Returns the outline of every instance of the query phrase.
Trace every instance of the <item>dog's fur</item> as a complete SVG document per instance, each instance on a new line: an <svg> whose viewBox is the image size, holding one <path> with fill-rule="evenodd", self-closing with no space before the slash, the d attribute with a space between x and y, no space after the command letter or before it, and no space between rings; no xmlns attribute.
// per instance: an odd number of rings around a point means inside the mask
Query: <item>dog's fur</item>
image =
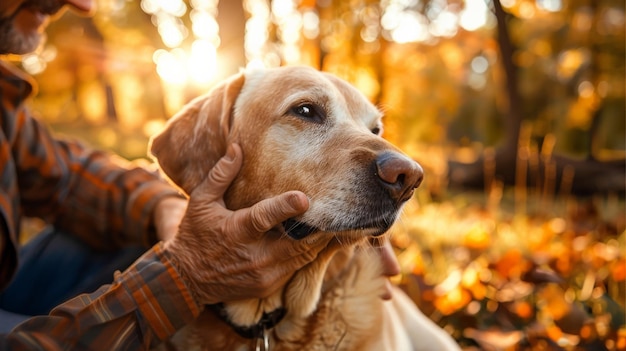
<svg viewBox="0 0 626 351"><path fill-rule="evenodd" d="M391 301L380 300L385 284L380 263L369 247L368 238L383 234L396 219L401 208L422 180L421 167L381 137L381 113L352 86L332 75L303 67L285 67L276 69L245 71L235 76L189 104L169 122L164 131L151 140L151 152L171 181L188 194L201 181L224 153L229 143L237 142L243 150L244 162L241 171L225 195L227 207L239 209L289 190L300 190L310 198L310 209L293 223L316 229L299 236L332 238L316 260L298 271L282 291L266 299L242 301L225 305L223 312L233 325L250 326L257 324L264 314L283 306L287 313L277 325L266 331L271 350L459 350L451 338L421 313L397 287ZM168 344L180 350L250 350L259 341L241 337L213 311L205 311L196 322L176 334ZM294 232L287 226L286 235Z"/></svg>

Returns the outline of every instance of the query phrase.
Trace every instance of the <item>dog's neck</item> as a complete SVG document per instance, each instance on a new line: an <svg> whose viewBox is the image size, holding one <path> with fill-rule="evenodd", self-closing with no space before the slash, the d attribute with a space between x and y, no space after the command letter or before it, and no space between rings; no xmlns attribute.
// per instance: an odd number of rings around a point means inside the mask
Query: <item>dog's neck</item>
<svg viewBox="0 0 626 351"><path fill-rule="evenodd" d="M275 306L271 302L271 298L241 301L232 303L209 306L202 317L208 324L233 336L229 338L211 339L210 345L217 343L221 346L225 339L237 345L275 345L279 343L285 347L279 349L299 349L303 339L326 350L325 344L354 343L342 337L348 329L360 337L367 336L368 327L380 320L379 309L366 306L376 306L383 284L379 263L367 248L368 244L364 242L365 248L358 247L360 244L342 242L340 245L330 245L321 255L326 264L310 263L316 266L301 269L277 296L279 300L274 300ZM262 310L246 324L237 323L232 317L244 316L246 312ZM297 289L292 284L301 284ZM315 295L311 290L316 286ZM313 274L319 269L321 274Z"/></svg>
<svg viewBox="0 0 626 351"><path fill-rule="evenodd" d="M275 327L283 318L286 312L285 308L280 307L273 311L263 313L263 314L260 320L257 324L250 326L243 326L233 323L230 319L223 303L217 303L219 304L207 305L207 309L211 311L223 321L229 325L237 334L246 339L263 339L267 331Z"/></svg>
<svg viewBox="0 0 626 351"><path fill-rule="evenodd" d="M220 306L220 312L230 325L241 330L253 329L258 327L267 326L267 322L263 321L264 317L279 315L277 310L284 309L286 317L298 319L306 318L314 312L321 297L326 290L333 287L337 278L341 275L354 255L355 250L361 240L350 243L343 240L332 239L326 248L319 253L316 259L296 272L292 278L283 289L271 296L263 299L255 299L233 302Z"/></svg>

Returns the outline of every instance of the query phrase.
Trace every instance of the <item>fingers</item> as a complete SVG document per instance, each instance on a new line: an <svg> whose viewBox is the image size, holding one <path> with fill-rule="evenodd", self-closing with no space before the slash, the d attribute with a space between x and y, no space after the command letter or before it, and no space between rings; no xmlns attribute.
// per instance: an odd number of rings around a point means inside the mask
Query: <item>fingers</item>
<svg viewBox="0 0 626 351"><path fill-rule="evenodd" d="M371 241L377 253L381 263L382 269L382 275L385 277L391 277L400 274L401 270L400 266L391 244L387 236L385 236L375 241ZM385 286L381 295L380 298L384 300L390 300L393 295L392 283L387 279L385 279Z"/></svg>
<svg viewBox="0 0 626 351"><path fill-rule="evenodd" d="M385 279L385 285L382 293L380 296L381 299L387 301L387 300L391 300L393 297L393 290L392 283L387 279Z"/></svg>
<svg viewBox="0 0 626 351"><path fill-rule="evenodd" d="M208 202L217 200L223 198L224 194L238 173L241 168L243 159L242 154L242 150L238 144L231 144L228 148L225 156L220 159L211 170L206 178L194 191L195 192L202 191L202 194L194 194L197 195L201 195L203 200Z"/></svg>
<svg viewBox="0 0 626 351"><path fill-rule="evenodd" d="M288 219L302 214L308 210L309 204L308 198L302 192L296 191L290 191L269 199L264 200L249 208L245 214L248 218L243 221L247 226L248 231L252 233L258 233L259 236L269 231L276 226Z"/></svg>
<svg viewBox="0 0 626 351"><path fill-rule="evenodd" d="M389 277L397 275L400 273L400 266L397 258L394 252L391 244L387 238L384 243L378 250L382 265L383 269L383 275Z"/></svg>

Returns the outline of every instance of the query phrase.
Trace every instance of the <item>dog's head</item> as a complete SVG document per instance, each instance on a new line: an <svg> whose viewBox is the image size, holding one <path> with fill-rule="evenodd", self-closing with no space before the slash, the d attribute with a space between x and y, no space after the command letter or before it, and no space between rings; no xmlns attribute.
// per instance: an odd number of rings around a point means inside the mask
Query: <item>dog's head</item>
<svg viewBox="0 0 626 351"><path fill-rule="evenodd" d="M381 112L353 87L335 76L304 67L285 67L273 69L249 71L237 75L192 102L169 121L164 131L152 139L151 152L166 175L188 194L208 173L220 157L224 155L228 143L237 142L243 150L244 160L242 169L225 196L226 205L232 209L247 207L263 199L291 190L300 190L310 198L310 208L303 216L285 222L285 230L292 238L300 238L322 232L354 237L374 236L384 233L396 219L400 209L420 183L423 175L421 167L382 138Z"/></svg>

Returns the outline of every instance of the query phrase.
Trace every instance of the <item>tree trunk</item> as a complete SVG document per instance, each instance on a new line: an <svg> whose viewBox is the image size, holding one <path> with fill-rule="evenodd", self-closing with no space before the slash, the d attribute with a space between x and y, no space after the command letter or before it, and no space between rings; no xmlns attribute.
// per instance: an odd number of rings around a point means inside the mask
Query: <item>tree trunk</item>
<svg viewBox="0 0 626 351"><path fill-rule="evenodd" d="M523 116L521 115L522 107L522 100L518 90L517 69L512 59L515 50L508 32L506 16L499 0L494 0L494 6L497 22L498 43L500 48L501 60L505 74L508 106L505 135L506 139L502 146L490 154L483 154L476 162L468 164L453 161L449 161L449 183L451 187L466 187L484 189L490 187L490 182L496 179L508 185L540 187L546 193L555 193L579 195L614 192L624 196L626 192L626 160L603 162L591 157L585 160L579 160L557 155L544 159L539 155L531 155L527 145L528 136L521 136ZM594 134L596 128L592 127L590 133Z"/></svg>
<svg viewBox="0 0 626 351"><path fill-rule="evenodd" d="M523 120L522 111L522 101L518 87L518 83L517 68L512 60L515 52L515 48L511 41L507 25L507 14L505 13L499 0L494 0L494 6L497 23L497 40L499 45L500 57L503 66L506 83L506 88L508 103L508 108L505 124L506 128L505 133L505 142L503 146L505 151L510 153L511 158L514 159L517 152L521 126Z"/></svg>

